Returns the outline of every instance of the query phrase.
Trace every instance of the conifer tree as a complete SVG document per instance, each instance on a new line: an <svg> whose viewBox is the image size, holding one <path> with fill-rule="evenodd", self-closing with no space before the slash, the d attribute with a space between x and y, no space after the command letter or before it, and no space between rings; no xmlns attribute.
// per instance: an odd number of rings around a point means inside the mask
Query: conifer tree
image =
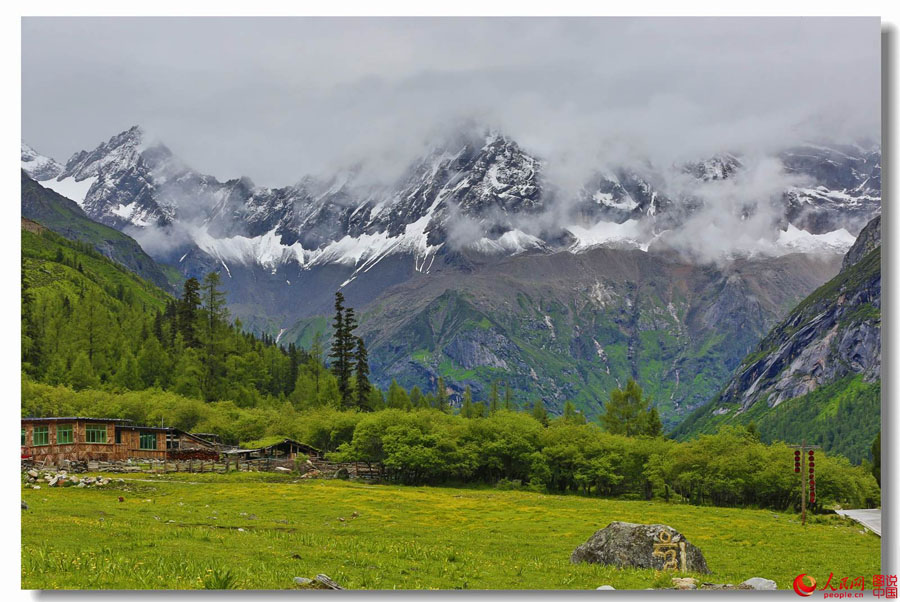
<svg viewBox="0 0 900 602"><path fill-rule="evenodd" d="M186 280L183 286L183 293L176 306L177 328L183 339L186 346L191 348L195 348L199 347L199 340L197 334L197 330L198 314L200 306L200 283L196 278L192 277Z"/></svg>
<svg viewBox="0 0 900 602"><path fill-rule="evenodd" d="M126 349L123 354L112 382L122 388L133 391L143 389L143 384L139 375L138 366L134 356L131 351Z"/></svg>
<svg viewBox="0 0 900 602"><path fill-rule="evenodd" d="M512 403L512 395L510 387L508 380L505 384L504 401L504 410L513 410Z"/></svg>
<svg viewBox="0 0 900 602"><path fill-rule="evenodd" d="M331 362L331 370L337 380L342 406L349 406L351 401L351 388L352 358L355 341L352 332L356 325L353 310L344 306L344 295L338 290L335 294L335 313L333 323L333 330L331 351L329 355Z"/></svg>
<svg viewBox="0 0 900 602"><path fill-rule="evenodd" d="M225 371L225 351L223 345L223 340L227 326L228 312L225 302L225 294L219 288L221 280L218 273L214 271L205 276L202 285L202 328L201 332L203 347L203 354L202 358L204 367L203 389L204 397L207 401L212 401L220 397L219 390Z"/></svg>
<svg viewBox="0 0 900 602"><path fill-rule="evenodd" d="M449 402L446 390L445 382L442 376L438 376L437 390L435 397L436 408L440 411L446 413L449 411Z"/></svg>
<svg viewBox="0 0 900 602"><path fill-rule="evenodd" d="M655 416L655 423L651 424L656 407L648 408L651 404L649 400L644 399L642 389L633 379L629 379L624 389L616 389L611 392L610 399L606 404L604 413L600 418L601 423L607 431L613 434L620 434L628 436L648 435L657 430L661 434L662 427L657 412Z"/></svg>
<svg viewBox="0 0 900 602"><path fill-rule="evenodd" d="M411 406L416 409L420 408L425 407L426 399L418 385L415 385L411 390L409 394Z"/></svg>
<svg viewBox="0 0 900 602"><path fill-rule="evenodd" d="M574 404L569 399L564 403L563 418L566 422L577 424L586 424L586 418L576 409Z"/></svg>
<svg viewBox="0 0 900 602"><path fill-rule="evenodd" d="M499 390L497 381L496 380L492 382L490 391L489 402L488 414L491 415L495 414L500 409L499 394Z"/></svg>
<svg viewBox="0 0 900 602"><path fill-rule="evenodd" d="M464 418L473 418L482 413L473 405L472 396L470 385L465 386L460 413Z"/></svg>
<svg viewBox="0 0 900 602"><path fill-rule="evenodd" d="M68 382L71 387L76 390L80 390L88 388L96 388L99 384L99 380L95 374L90 360L87 353L83 351L78 354L69 371Z"/></svg>
<svg viewBox="0 0 900 602"><path fill-rule="evenodd" d="M356 385L356 406L362 410L370 409L371 385L369 378L368 353L364 342L361 337L356 337L355 365Z"/></svg>
<svg viewBox="0 0 900 602"><path fill-rule="evenodd" d="M541 399L538 399L535 403L532 410L532 416L541 423L546 426L549 419L548 414Z"/></svg>
<svg viewBox="0 0 900 602"><path fill-rule="evenodd" d="M388 390L387 401L387 406L390 408L407 410L411 409L411 404L407 393L393 378Z"/></svg>

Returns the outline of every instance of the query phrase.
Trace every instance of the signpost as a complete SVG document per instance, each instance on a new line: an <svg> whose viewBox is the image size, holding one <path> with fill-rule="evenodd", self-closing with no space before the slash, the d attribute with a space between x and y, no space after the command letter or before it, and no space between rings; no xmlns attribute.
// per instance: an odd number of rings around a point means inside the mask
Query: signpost
<svg viewBox="0 0 900 602"><path fill-rule="evenodd" d="M814 451L822 448L818 445L806 445L805 440L799 445L788 445L795 450L795 462L794 473L801 473L801 512L802 524L805 525L806 518L807 490L807 479L809 484L809 497L810 504L815 503L815 455ZM808 480L806 476L807 466L807 455L808 457Z"/></svg>

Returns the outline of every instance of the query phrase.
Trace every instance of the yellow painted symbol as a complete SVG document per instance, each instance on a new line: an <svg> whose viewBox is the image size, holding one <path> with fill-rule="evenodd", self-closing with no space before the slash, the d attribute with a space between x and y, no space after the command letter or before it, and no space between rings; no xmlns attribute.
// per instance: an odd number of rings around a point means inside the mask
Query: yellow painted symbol
<svg viewBox="0 0 900 602"><path fill-rule="evenodd" d="M658 540L653 546L653 556L662 557L664 561L662 568L663 571L675 571L679 570L679 563L681 572L686 572L686 547L684 541L672 542L672 533L667 530L663 530L657 536Z"/></svg>

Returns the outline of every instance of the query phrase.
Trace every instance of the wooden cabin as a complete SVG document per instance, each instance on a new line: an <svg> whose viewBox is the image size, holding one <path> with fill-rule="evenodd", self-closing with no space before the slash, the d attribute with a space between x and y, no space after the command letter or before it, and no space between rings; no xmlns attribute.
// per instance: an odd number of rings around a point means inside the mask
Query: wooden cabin
<svg viewBox="0 0 900 602"><path fill-rule="evenodd" d="M76 417L54 417L50 418L22 418L21 423L21 436L22 458L55 464L64 460L75 461L118 461L130 459L147 459L166 460L205 454L217 458L218 450L214 444L178 429L170 427L135 426L130 421L121 419Z"/></svg>
<svg viewBox="0 0 900 602"><path fill-rule="evenodd" d="M312 460L320 458L321 451L306 444L287 438L282 441L265 447L253 449L232 449L225 452L227 456L243 461L262 458L285 459L294 460L299 452L304 454Z"/></svg>

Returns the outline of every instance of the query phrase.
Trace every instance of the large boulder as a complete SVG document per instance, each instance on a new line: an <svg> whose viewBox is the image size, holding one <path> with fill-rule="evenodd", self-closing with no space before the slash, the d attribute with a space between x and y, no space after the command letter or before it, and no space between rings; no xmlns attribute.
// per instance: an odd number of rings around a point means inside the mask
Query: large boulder
<svg viewBox="0 0 900 602"><path fill-rule="evenodd" d="M571 556L571 562L576 563L583 562L616 566L620 568L631 567L645 569L668 570L680 572L705 573L710 572L703 555L700 549L688 542L685 537L670 526L659 524L646 525L616 521L593 534L588 541L575 549Z"/></svg>

